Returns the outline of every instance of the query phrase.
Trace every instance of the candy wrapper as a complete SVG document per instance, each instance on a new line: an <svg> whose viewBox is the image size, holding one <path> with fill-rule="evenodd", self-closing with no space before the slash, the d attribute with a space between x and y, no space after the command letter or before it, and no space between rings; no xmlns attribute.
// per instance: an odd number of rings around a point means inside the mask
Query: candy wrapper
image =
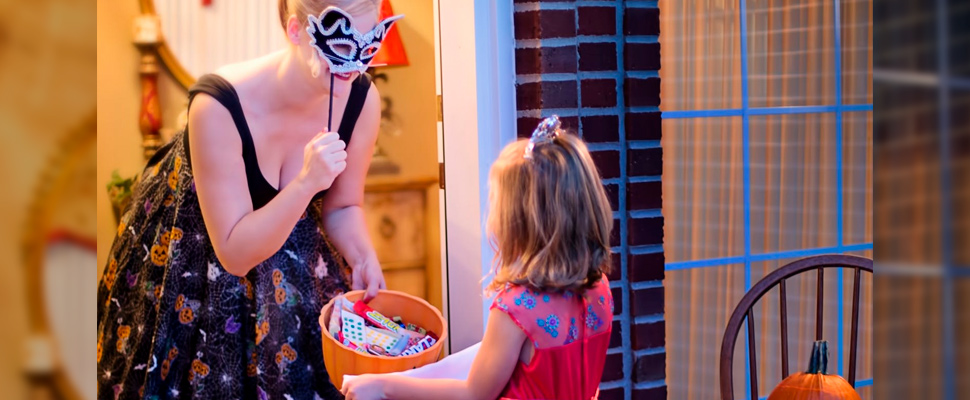
<svg viewBox="0 0 970 400"><path fill-rule="evenodd" d="M340 312L341 326L340 333L344 339L345 344L347 342L352 343L356 346L361 346L366 343L366 326L364 318L361 317L351 312Z"/></svg>
<svg viewBox="0 0 970 400"><path fill-rule="evenodd" d="M416 344L408 348L401 353L401 355L408 355L415 354L428 349L437 341L432 336L426 336Z"/></svg>
<svg viewBox="0 0 970 400"><path fill-rule="evenodd" d="M341 328L341 323L342 319L341 315L342 307L333 307L330 319L328 323L328 331L332 337L339 339ZM342 295L335 300L335 304L340 304L343 299Z"/></svg>
<svg viewBox="0 0 970 400"><path fill-rule="evenodd" d="M403 328L392 320L370 307L366 303L359 301L353 304L353 309L356 314L365 318L370 323L378 327L389 330L394 333L400 334Z"/></svg>
<svg viewBox="0 0 970 400"><path fill-rule="evenodd" d="M367 345L375 345L381 347L387 355L395 356L401 354L408 346L408 336L397 334L383 329L368 327L366 330Z"/></svg>

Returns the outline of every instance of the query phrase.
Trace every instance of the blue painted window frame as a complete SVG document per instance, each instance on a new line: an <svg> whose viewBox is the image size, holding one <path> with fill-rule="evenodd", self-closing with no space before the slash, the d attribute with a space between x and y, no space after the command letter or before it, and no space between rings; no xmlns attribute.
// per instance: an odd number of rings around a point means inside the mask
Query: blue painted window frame
<svg viewBox="0 0 970 400"><path fill-rule="evenodd" d="M739 0L740 35L742 108L661 111L662 119L710 118L738 116L742 118L743 164L743 194L744 256L669 262L665 264L665 271L673 271L697 268L724 267L733 264L744 264L745 291L751 290L751 266L753 262L804 257L822 254L855 252L873 250L873 242L847 245L844 240L843 151L843 115L847 112L873 112L873 104L842 104L842 85L841 0L831 0L834 4L834 74L835 96L834 105L767 107L750 107L748 88L748 44L746 0ZM750 137L749 132L750 116L806 114L807 113L835 115L837 223L837 245L831 247L799 249L786 251L752 254L751 241L750 195L751 191ZM837 275L838 317L838 348L842 350L844 341L844 294L843 273ZM837 374L844 376L844 354L840 351L837 360ZM856 381L856 388L873 386L873 378ZM750 366L745 363L745 382L750 383ZM751 397L750 384L745 384L746 398ZM749 343L745 335L745 350Z"/></svg>

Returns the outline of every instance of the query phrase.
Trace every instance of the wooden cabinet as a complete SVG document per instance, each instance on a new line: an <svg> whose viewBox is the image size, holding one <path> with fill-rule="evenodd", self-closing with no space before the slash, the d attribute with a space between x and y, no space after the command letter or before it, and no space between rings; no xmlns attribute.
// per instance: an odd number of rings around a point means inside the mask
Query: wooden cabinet
<svg viewBox="0 0 970 400"><path fill-rule="evenodd" d="M418 180L402 182L370 183L366 186L363 206L367 227L383 270L388 288L411 294L425 299L437 307L441 308L440 238L439 240L437 180Z"/></svg>

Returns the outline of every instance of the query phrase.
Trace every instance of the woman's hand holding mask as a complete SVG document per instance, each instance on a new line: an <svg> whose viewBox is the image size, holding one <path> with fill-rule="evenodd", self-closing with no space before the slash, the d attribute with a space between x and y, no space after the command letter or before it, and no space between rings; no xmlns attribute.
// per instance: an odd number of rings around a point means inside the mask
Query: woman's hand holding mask
<svg viewBox="0 0 970 400"><path fill-rule="evenodd" d="M346 143L341 140L337 132L328 132L324 131L319 133L306 144L304 152L304 164L298 179L315 192L329 189L335 180L347 167L347 161Z"/></svg>

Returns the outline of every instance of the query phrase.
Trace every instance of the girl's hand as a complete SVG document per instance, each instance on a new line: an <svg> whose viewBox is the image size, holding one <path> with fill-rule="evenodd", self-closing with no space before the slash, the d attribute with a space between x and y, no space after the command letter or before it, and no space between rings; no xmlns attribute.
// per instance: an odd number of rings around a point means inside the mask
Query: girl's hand
<svg viewBox="0 0 970 400"><path fill-rule="evenodd" d="M364 374L351 380L345 380L340 391L345 395L346 400L380 400L384 398L384 382L379 375Z"/></svg>
<svg viewBox="0 0 970 400"><path fill-rule="evenodd" d="M375 256L370 256L361 264L357 265L352 268L352 290L357 290L366 289L363 301L368 302L375 297L380 289L386 289L386 284L383 275L381 267Z"/></svg>
<svg viewBox="0 0 970 400"><path fill-rule="evenodd" d="M325 190L330 188L334 181L347 167L347 161L346 143L340 140L338 132L320 132L306 144L304 151L304 165L298 177L299 181L303 182L314 192Z"/></svg>

